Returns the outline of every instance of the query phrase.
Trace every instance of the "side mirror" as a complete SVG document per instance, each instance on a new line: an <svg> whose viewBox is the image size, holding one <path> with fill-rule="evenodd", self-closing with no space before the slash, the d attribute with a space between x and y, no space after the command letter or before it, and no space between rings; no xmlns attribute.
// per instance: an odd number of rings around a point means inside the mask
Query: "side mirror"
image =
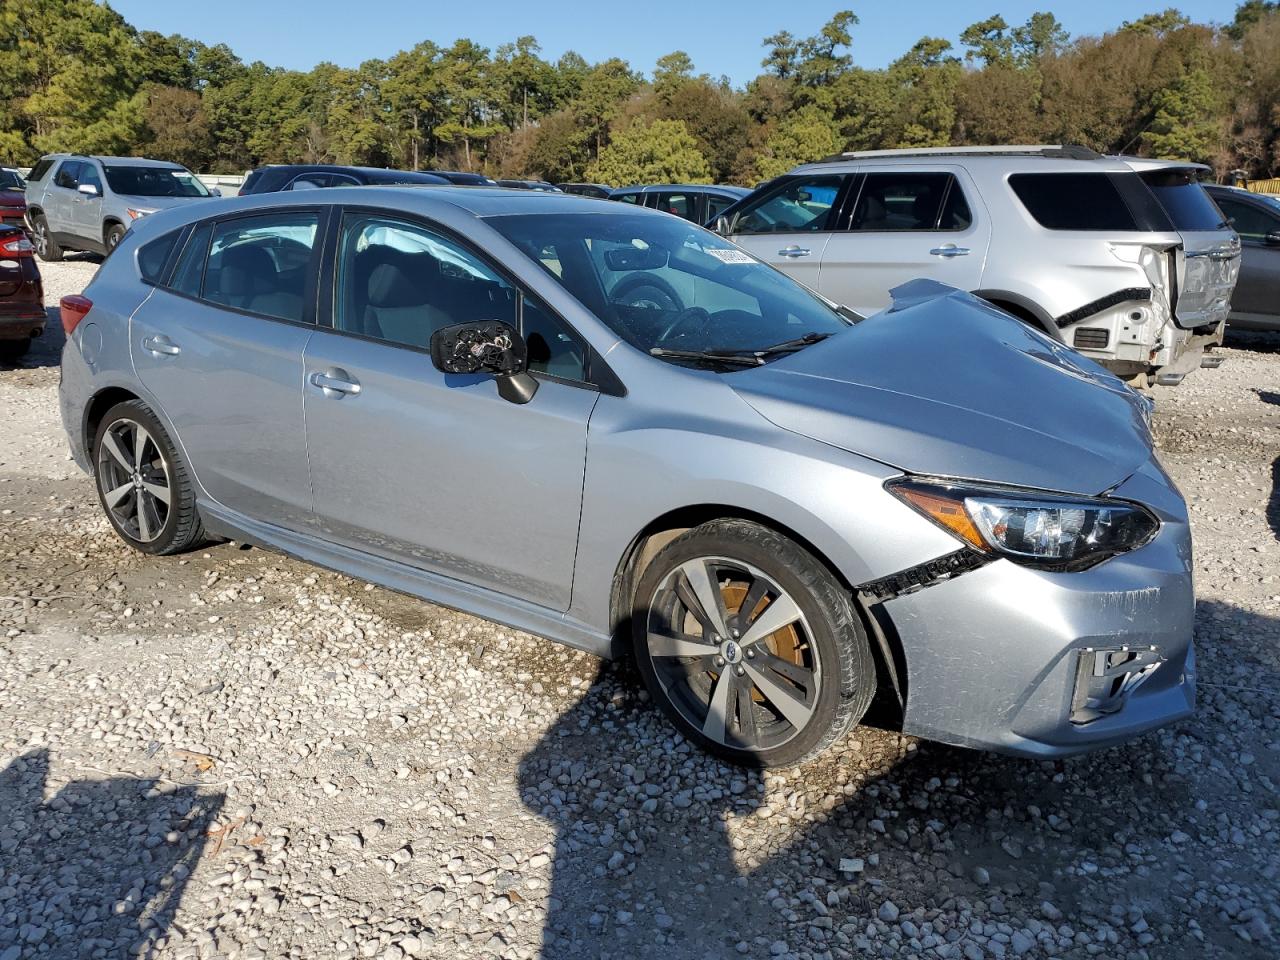
<svg viewBox="0 0 1280 960"><path fill-rule="evenodd" d="M214 187L209 190L210 196L219 198L223 196L222 192L219 187Z"/></svg>
<svg viewBox="0 0 1280 960"><path fill-rule="evenodd" d="M99 189L95 184L83 183L78 185L77 190L79 193L89 197L95 197L99 196Z"/></svg>
<svg viewBox="0 0 1280 960"><path fill-rule="evenodd" d="M1267 233L1264 239L1265 244L1269 246L1280 246L1280 231L1272 231Z"/></svg>
<svg viewBox="0 0 1280 960"><path fill-rule="evenodd" d="M490 373L496 376L499 395L510 402L523 404L529 402L537 391L538 381L527 373L527 346L516 330L508 324L500 321L479 321L447 326L435 331L430 340L432 363L440 372L458 374Z"/></svg>
<svg viewBox="0 0 1280 960"><path fill-rule="evenodd" d="M732 230L732 226L728 217L724 216L720 216L716 218L713 229L715 233L723 237L730 237Z"/></svg>

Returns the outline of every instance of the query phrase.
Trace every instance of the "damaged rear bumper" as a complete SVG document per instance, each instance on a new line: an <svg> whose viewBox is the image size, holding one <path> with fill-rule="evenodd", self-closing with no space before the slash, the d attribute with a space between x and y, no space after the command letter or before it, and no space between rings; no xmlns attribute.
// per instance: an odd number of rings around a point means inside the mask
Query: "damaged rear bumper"
<svg viewBox="0 0 1280 960"><path fill-rule="evenodd" d="M903 732L948 743L1031 757L1057 757L1109 746L1191 715L1195 702L1194 605L1190 534L1182 499L1153 462L1116 490L1116 496L1145 503L1160 515L1162 532L1148 545L1083 572L1053 573L999 560L883 602L904 651L907 680Z"/></svg>

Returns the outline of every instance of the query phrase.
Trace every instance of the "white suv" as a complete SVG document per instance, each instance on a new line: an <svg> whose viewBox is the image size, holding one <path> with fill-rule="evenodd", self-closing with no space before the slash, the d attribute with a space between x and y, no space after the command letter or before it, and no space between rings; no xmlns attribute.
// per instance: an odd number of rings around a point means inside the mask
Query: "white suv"
<svg viewBox="0 0 1280 960"><path fill-rule="evenodd" d="M1198 183L1199 165L1100 155L1080 146L1023 146L927 149L851 153L800 167L769 183L727 211L715 228L749 251L835 301L865 315L889 306L891 288L916 277L928 277L972 292L1050 333L1136 385L1175 384L1201 364L1205 347L1219 342L1240 263L1240 241Z"/></svg>

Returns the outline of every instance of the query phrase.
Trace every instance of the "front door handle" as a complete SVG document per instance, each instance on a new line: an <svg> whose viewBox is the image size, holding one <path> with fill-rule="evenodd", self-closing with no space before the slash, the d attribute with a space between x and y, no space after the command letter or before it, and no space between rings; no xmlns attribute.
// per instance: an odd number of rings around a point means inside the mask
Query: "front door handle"
<svg viewBox="0 0 1280 960"><path fill-rule="evenodd" d="M948 258L967 255L971 252L969 248L961 247L951 244L947 244L940 247L933 248L929 251L931 255Z"/></svg>
<svg viewBox="0 0 1280 960"><path fill-rule="evenodd" d="M360 393L361 387L358 381L345 371L339 368L334 368L324 372L316 372L310 375L310 382L321 389L326 397L339 397L347 395L356 395Z"/></svg>
<svg viewBox="0 0 1280 960"><path fill-rule="evenodd" d="M811 253L810 248L801 247L793 244L778 251L779 256L790 258L808 257Z"/></svg>
<svg viewBox="0 0 1280 960"><path fill-rule="evenodd" d="M145 337L142 341L143 348L155 356L176 356L180 354L181 348L164 335L159 335L152 337Z"/></svg>

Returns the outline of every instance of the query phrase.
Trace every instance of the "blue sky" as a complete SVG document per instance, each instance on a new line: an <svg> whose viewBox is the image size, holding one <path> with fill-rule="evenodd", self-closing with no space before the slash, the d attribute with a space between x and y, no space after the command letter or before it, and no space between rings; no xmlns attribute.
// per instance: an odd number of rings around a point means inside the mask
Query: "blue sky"
<svg viewBox="0 0 1280 960"><path fill-rule="evenodd" d="M111 0L111 5L138 28L181 33L209 44L226 42L247 62L259 59L271 65L305 70L325 60L352 67L369 58L385 58L426 38L445 46L464 36L491 48L525 34L536 36L548 60L574 49L592 62L618 55L648 74L656 58L679 48L691 54L698 71L743 84L759 72L762 38L785 28L798 37L815 34L837 9L852 8L862 20L854 33L853 56L861 66L883 67L926 34L956 41L964 26L998 12L1011 24L1023 23L1036 10L1050 9L1073 35L1104 32L1145 14L1173 5L1198 22L1228 22L1236 6L1231 0L1089 0L971 3L964 0L917 0L893 3L821 3L808 0L744 0L716 4L695 0L639 0L628 4L581 0L477 0L219 0L214 4L175 3L171 0Z"/></svg>

